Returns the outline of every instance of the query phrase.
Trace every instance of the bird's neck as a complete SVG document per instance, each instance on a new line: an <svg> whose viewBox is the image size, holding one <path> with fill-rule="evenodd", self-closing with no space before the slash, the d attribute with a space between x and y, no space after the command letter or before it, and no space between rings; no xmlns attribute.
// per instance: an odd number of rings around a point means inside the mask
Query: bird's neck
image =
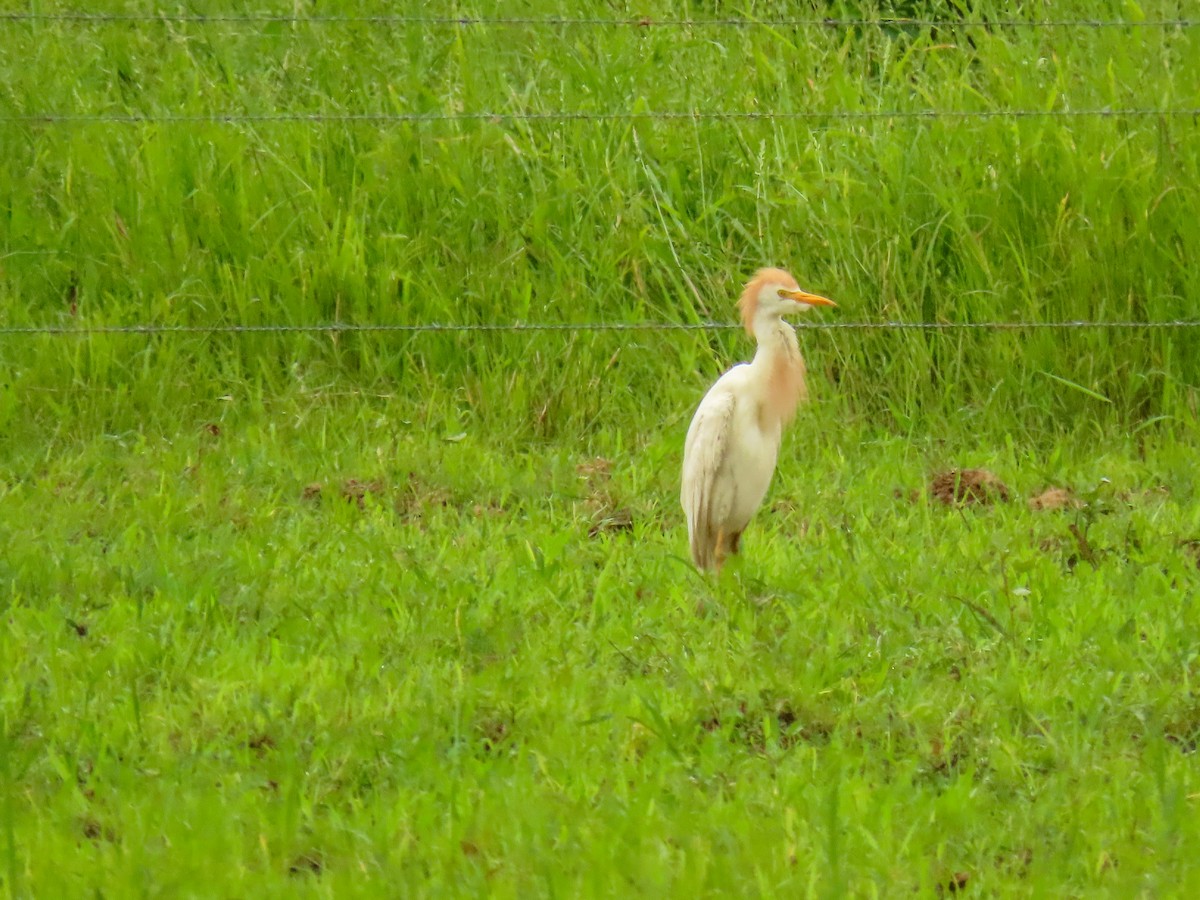
<svg viewBox="0 0 1200 900"><path fill-rule="evenodd" d="M760 423L764 428L773 426L781 428L793 418L799 404L807 399L805 380L806 370L794 329L780 318L772 318L755 328L758 344L752 366L759 381L761 398Z"/></svg>

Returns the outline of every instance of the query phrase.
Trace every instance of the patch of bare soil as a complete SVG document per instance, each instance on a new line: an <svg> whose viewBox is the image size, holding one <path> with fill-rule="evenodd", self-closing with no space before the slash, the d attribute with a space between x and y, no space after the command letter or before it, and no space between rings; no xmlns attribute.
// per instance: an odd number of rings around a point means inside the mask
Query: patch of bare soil
<svg viewBox="0 0 1200 900"><path fill-rule="evenodd" d="M1053 511L1067 509L1079 509L1085 504L1068 489L1055 487L1050 487L1028 499L1028 504L1031 510L1040 511Z"/></svg>
<svg viewBox="0 0 1200 900"><path fill-rule="evenodd" d="M111 843L117 841L117 835L113 829L94 817L88 816L80 819L80 829L85 838L94 842L102 841Z"/></svg>
<svg viewBox="0 0 1200 900"><path fill-rule="evenodd" d="M395 503L395 507L398 513L407 518L419 518L426 509L437 507L443 508L450 505L452 498L450 492L442 487L426 483L417 477L414 473L410 473L403 487L398 491Z"/></svg>
<svg viewBox="0 0 1200 900"><path fill-rule="evenodd" d="M341 497L345 500L356 503L360 509L364 508L367 495L381 495L385 489L381 480L377 479L366 481L350 478L345 481L341 490Z"/></svg>
<svg viewBox="0 0 1200 900"><path fill-rule="evenodd" d="M446 489L423 482L412 472L398 488L390 487L380 478L369 479L347 478L337 492L341 499L354 504L360 509L365 509L368 496L381 502L390 496L393 500L396 512L405 519L419 518L427 508L449 506L452 498ZM325 486L319 482L313 482L304 488L301 495L305 501L320 502L325 493ZM484 514L484 507L476 504L476 515Z"/></svg>
<svg viewBox="0 0 1200 900"><path fill-rule="evenodd" d="M301 875L305 874L320 875L325 866L322 854L316 850L310 850L297 856L289 866L289 873L293 875Z"/></svg>
<svg viewBox="0 0 1200 900"><path fill-rule="evenodd" d="M1154 503L1161 503L1169 497L1169 490L1164 484L1153 488L1118 491L1115 495L1115 499L1129 506L1148 505Z"/></svg>
<svg viewBox="0 0 1200 900"><path fill-rule="evenodd" d="M796 711L788 700L771 701L765 697L761 702L739 701L735 707L723 710L715 710L698 724L705 732L716 733L729 728L731 740L758 752L765 752L768 741L765 726L766 719L774 719L773 733L780 746L786 749L801 743L822 745L828 743L836 724L819 714L815 715L803 710Z"/></svg>
<svg viewBox="0 0 1200 900"><path fill-rule="evenodd" d="M1189 558L1196 564L1197 568L1200 568L1200 539L1194 538L1180 542L1180 547Z"/></svg>
<svg viewBox="0 0 1200 900"><path fill-rule="evenodd" d="M604 534L633 531L634 521L633 512L628 508L617 503L611 490L611 461L601 456L579 463L576 467L577 475L584 481L587 493L584 502L590 513L591 523L588 530L589 537L596 538Z"/></svg>
<svg viewBox="0 0 1200 900"><path fill-rule="evenodd" d="M938 895L942 896L947 893L954 894L964 891L968 886L970 879L970 874L965 871L956 871L945 876L938 886Z"/></svg>
<svg viewBox="0 0 1200 900"><path fill-rule="evenodd" d="M1008 502L1010 498L1009 488L993 473L985 469L952 469L935 475L930 482L929 493L932 498L946 505L989 505L996 502Z"/></svg>
<svg viewBox="0 0 1200 900"><path fill-rule="evenodd" d="M594 458L577 464L576 471L579 476L590 483L594 481L606 480L611 476L612 462L603 456Z"/></svg>
<svg viewBox="0 0 1200 900"><path fill-rule="evenodd" d="M354 478L349 478L342 484L339 494L343 500L355 503L361 510L365 505L365 500L368 495L380 495L384 489L382 481L377 479L365 481ZM314 482L307 485L302 492L302 499L318 503L324 495L324 485L319 482Z"/></svg>

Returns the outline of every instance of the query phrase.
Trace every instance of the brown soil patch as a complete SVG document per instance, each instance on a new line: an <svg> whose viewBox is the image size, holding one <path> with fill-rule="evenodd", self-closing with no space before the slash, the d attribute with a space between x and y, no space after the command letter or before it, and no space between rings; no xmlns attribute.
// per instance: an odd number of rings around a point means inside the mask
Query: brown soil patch
<svg viewBox="0 0 1200 900"><path fill-rule="evenodd" d="M80 828L84 837L93 842L114 842L118 839L113 829L102 823L98 819L89 816L84 818L80 822Z"/></svg>
<svg viewBox="0 0 1200 900"><path fill-rule="evenodd" d="M341 495L345 500L355 502L360 508L364 508L366 495L380 495L384 489L383 482L377 479L369 481L361 481L357 479L351 478L346 480L341 491Z"/></svg>
<svg viewBox="0 0 1200 900"><path fill-rule="evenodd" d="M602 457L596 457L577 464L576 471L579 477L586 483L587 489L585 504L591 512L591 521L588 531L589 537L596 538L604 534L633 531L634 518L632 511L628 508L620 505L614 497L610 488L612 461Z"/></svg>
<svg viewBox="0 0 1200 900"><path fill-rule="evenodd" d="M735 709L715 710L710 716L699 723L703 730L710 733L718 732L724 727L730 727L732 739L758 752L763 752L768 744L764 728L764 716L775 719L775 737L781 747L788 749L799 743L827 744L834 730L834 723L819 715L812 715L802 710L798 712L786 700L763 705L740 701Z"/></svg>
<svg viewBox="0 0 1200 900"><path fill-rule="evenodd" d="M1120 491L1115 494L1115 499L1130 506L1162 502L1169 497L1168 487L1160 485L1154 488L1139 490L1130 490Z"/></svg>
<svg viewBox="0 0 1200 900"><path fill-rule="evenodd" d="M576 467L576 471L579 476L589 481L606 479L610 476L612 468L612 461L602 457L596 457L591 460L579 463Z"/></svg>
<svg viewBox="0 0 1200 900"><path fill-rule="evenodd" d="M976 504L989 505L995 502L1008 502L1010 495L1008 487L993 473L984 469L953 469L935 475L930 483L929 491L931 497L946 505L967 505Z"/></svg>
<svg viewBox="0 0 1200 900"><path fill-rule="evenodd" d="M255 752L257 756L261 758L269 751L275 749L276 743L272 737L265 732L254 737L247 741L247 747Z"/></svg>
<svg viewBox="0 0 1200 900"><path fill-rule="evenodd" d="M1070 490L1063 488L1051 487L1029 499L1028 504L1031 510L1040 511L1052 511L1066 509L1078 509L1084 505Z"/></svg>
<svg viewBox="0 0 1200 900"><path fill-rule="evenodd" d="M965 890L969 884L970 878L970 873L963 871L957 871L952 874L948 875L938 889L939 895L943 892L954 894Z"/></svg>
<svg viewBox="0 0 1200 900"><path fill-rule="evenodd" d="M367 497L371 496L380 501L391 495L396 512L406 518L419 518L424 510L431 507L445 507L451 504L451 495L447 490L421 482L415 475L410 474L405 482L398 487L390 487L381 479L366 479L350 478L345 480L337 493L344 501L354 503L359 509L365 509ZM326 490L320 482L313 482L302 490L302 500L319 503Z"/></svg>
<svg viewBox="0 0 1200 900"><path fill-rule="evenodd" d="M289 866L289 873L293 875L311 874L320 875L325 866L322 854L316 850L303 853L297 856Z"/></svg>
<svg viewBox="0 0 1200 900"><path fill-rule="evenodd" d="M1180 546L1187 555L1191 558L1198 568L1200 568L1200 539L1193 538L1181 542Z"/></svg>
<svg viewBox="0 0 1200 900"><path fill-rule="evenodd" d="M511 723L503 718L495 717L488 717L477 723L475 727L479 737L482 750L487 753L497 752L501 747L511 736Z"/></svg>
<svg viewBox="0 0 1200 900"><path fill-rule="evenodd" d="M594 538L606 533L624 532L633 531L633 514L629 509L621 507L611 507L606 504L594 514L588 532L589 537Z"/></svg>
<svg viewBox="0 0 1200 900"><path fill-rule="evenodd" d="M426 509L437 507L443 508L451 505L452 497L448 490L439 486L427 484L419 479L414 473L410 473L405 484L396 497L395 506L398 513L407 518L419 518Z"/></svg>

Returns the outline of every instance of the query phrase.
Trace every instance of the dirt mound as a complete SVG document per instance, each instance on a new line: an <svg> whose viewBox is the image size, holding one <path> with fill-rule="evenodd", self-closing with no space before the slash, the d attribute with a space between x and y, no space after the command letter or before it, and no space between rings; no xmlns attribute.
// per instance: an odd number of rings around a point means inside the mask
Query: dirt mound
<svg viewBox="0 0 1200 900"><path fill-rule="evenodd" d="M984 469L952 469L935 475L930 482L929 493L932 498L948 505L991 504L995 502L1008 502L1010 498L1009 488L993 473Z"/></svg>

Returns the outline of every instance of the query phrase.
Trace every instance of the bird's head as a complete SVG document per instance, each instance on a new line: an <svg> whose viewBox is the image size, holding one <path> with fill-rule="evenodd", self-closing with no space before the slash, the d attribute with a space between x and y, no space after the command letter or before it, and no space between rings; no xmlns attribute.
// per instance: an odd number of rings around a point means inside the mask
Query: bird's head
<svg viewBox="0 0 1200 900"><path fill-rule="evenodd" d="M815 306L837 306L832 300L801 290L795 279L786 271L775 268L763 268L747 283L738 302L743 324L748 334L754 336L754 322L764 317L777 317L806 311Z"/></svg>

